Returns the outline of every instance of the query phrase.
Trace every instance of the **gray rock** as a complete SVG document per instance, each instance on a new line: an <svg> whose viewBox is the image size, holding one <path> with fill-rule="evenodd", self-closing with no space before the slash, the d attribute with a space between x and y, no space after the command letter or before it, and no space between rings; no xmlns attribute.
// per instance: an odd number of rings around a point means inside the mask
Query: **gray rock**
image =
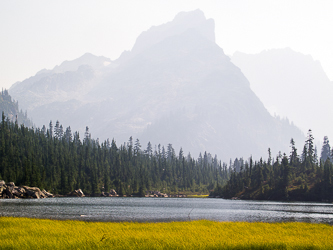
<svg viewBox="0 0 333 250"><path fill-rule="evenodd" d="M46 196L42 193L40 189L36 187L32 187L24 186L23 187L26 191L26 193L29 199L30 198L37 198L37 199L41 198L45 198Z"/></svg>
<svg viewBox="0 0 333 250"><path fill-rule="evenodd" d="M4 194L5 192L6 197L10 198L10 199L14 197L10 189L6 188L8 189L5 189Z"/></svg>
<svg viewBox="0 0 333 250"><path fill-rule="evenodd" d="M26 197L29 198L35 198L39 199L41 197L37 194L39 193L32 190L28 189L27 191L26 189Z"/></svg>
<svg viewBox="0 0 333 250"><path fill-rule="evenodd" d="M25 196L26 190L24 188L20 187L15 187L12 192L12 194L13 194L15 198L25 198Z"/></svg>
<svg viewBox="0 0 333 250"><path fill-rule="evenodd" d="M109 193L111 196L118 196L117 192L113 189L111 189Z"/></svg>
<svg viewBox="0 0 333 250"><path fill-rule="evenodd" d="M14 182L9 182L5 184L10 187L15 187L15 186Z"/></svg>
<svg viewBox="0 0 333 250"><path fill-rule="evenodd" d="M84 197L85 196L82 190L80 189L76 190L75 190L68 194L68 196L75 197Z"/></svg>
<svg viewBox="0 0 333 250"><path fill-rule="evenodd" d="M54 197L54 195L48 192L44 189L42 192L45 196L45 197L50 198Z"/></svg>
<svg viewBox="0 0 333 250"><path fill-rule="evenodd" d="M3 186L0 186L0 199L4 197L2 196L6 193L4 191L7 189Z"/></svg>

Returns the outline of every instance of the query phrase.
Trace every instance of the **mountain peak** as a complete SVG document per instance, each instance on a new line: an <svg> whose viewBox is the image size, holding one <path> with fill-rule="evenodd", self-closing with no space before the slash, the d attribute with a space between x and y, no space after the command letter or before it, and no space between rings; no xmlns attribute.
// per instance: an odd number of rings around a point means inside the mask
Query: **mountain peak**
<svg viewBox="0 0 333 250"><path fill-rule="evenodd" d="M78 58L71 61L65 61L61 64L59 66L55 66L53 70L53 73L62 73L68 71L75 71L82 65L89 65L93 67L94 68L99 68L111 63L111 59L101 56L96 56L90 53L85 53L85 54Z"/></svg>
<svg viewBox="0 0 333 250"><path fill-rule="evenodd" d="M69 61L67 60L63 62L59 65L57 65L52 69L51 70L45 69L40 70L36 75L50 74L59 73L64 73L70 71L76 71L83 65L88 65L95 69L101 68L109 65L113 63L110 59L103 56L96 56L90 53L85 53L85 54L78 58Z"/></svg>
<svg viewBox="0 0 333 250"><path fill-rule="evenodd" d="M191 29L193 29L197 31L203 36L211 41L215 42L215 23L213 19L206 19L205 14L200 10L198 9L193 11L187 12L181 12L176 15L173 21L157 26L153 26L148 30L141 33L137 39L135 45L133 46L132 53L137 54L169 37L181 34Z"/></svg>
<svg viewBox="0 0 333 250"><path fill-rule="evenodd" d="M179 13L174 17L173 22L182 22L195 21L193 22L201 21L205 21L206 19L205 15L204 14L200 9L198 9L191 11L187 12L183 11Z"/></svg>

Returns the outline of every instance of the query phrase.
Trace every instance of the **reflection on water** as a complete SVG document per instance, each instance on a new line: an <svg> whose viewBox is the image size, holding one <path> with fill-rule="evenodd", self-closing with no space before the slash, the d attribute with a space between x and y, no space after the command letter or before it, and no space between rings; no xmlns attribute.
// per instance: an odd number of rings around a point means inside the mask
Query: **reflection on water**
<svg viewBox="0 0 333 250"><path fill-rule="evenodd" d="M219 221L251 221L274 222L299 221L317 223L322 223L333 224L333 204L328 203L282 202L230 200L219 199L181 198L139 198L99 197L69 198L30 199L0 200L0 216L30 217L37 218L68 219L91 221L180 221L204 219Z"/></svg>

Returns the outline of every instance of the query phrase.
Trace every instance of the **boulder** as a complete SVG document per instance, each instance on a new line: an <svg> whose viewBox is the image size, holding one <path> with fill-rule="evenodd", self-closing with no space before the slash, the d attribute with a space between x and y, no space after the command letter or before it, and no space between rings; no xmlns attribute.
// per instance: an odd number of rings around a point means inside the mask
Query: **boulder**
<svg viewBox="0 0 333 250"><path fill-rule="evenodd" d="M55 196L54 195L48 192L44 189L42 192L47 198L51 198Z"/></svg>
<svg viewBox="0 0 333 250"><path fill-rule="evenodd" d="M109 193L110 193L111 196L118 196L117 192L113 189L111 189Z"/></svg>
<svg viewBox="0 0 333 250"><path fill-rule="evenodd" d="M23 187L26 191L26 196L29 198L37 198L37 199L41 198L45 198L46 196L42 193L40 189L36 187L32 187L24 186Z"/></svg>
<svg viewBox="0 0 333 250"><path fill-rule="evenodd" d="M15 187L15 186L14 182L9 182L5 184L9 187Z"/></svg>
<svg viewBox="0 0 333 250"><path fill-rule="evenodd" d="M7 184L7 190L10 190L8 191L13 192L15 187L16 186L8 186Z"/></svg>
<svg viewBox="0 0 333 250"><path fill-rule="evenodd" d="M25 198L26 194L26 190L22 187L15 187L12 192L12 194L13 194L15 198Z"/></svg>
<svg viewBox="0 0 333 250"><path fill-rule="evenodd" d="M1 196L3 192L6 188L4 186L0 186L0 196Z"/></svg>
<svg viewBox="0 0 333 250"><path fill-rule="evenodd" d="M26 191L23 187L15 187L15 190L20 193L24 194Z"/></svg>
<svg viewBox="0 0 333 250"><path fill-rule="evenodd" d="M5 185L5 181L4 180L0 180L0 187Z"/></svg>
<svg viewBox="0 0 333 250"><path fill-rule="evenodd" d="M29 189L27 190L26 191L26 197L29 198L35 198L39 199L40 197L38 193L39 192L36 192L30 189Z"/></svg>
<svg viewBox="0 0 333 250"><path fill-rule="evenodd" d="M68 194L68 196L75 197L84 197L85 196L82 190L80 189L76 190L75 190Z"/></svg>
<svg viewBox="0 0 333 250"><path fill-rule="evenodd" d="M82 190L80 189L76 190L75 190L79 195L80 197L84 197L85 196Z"/></svg>
<svg viewBox="0 0 333 250"><path fill-rule="evenodd" d="M0 199L3 199L7 197L5 197L6 195L6 185L1 186L0 184Z"/></svg>
<svg viewBox="0 0 333 250"><path fill-rule="evenodd" d="M6 183L7 189L12 193L15 187L15 186L14 182L8 182L10 183Z"/></svg>
<svg viewBox="0 0 333 250"><path fill-rule="evenodd" d="M13 198L14 198L14 197L10 189L8 188L4 190L4 192L6 196L5 198L11 198L9 199Z"/></svg>

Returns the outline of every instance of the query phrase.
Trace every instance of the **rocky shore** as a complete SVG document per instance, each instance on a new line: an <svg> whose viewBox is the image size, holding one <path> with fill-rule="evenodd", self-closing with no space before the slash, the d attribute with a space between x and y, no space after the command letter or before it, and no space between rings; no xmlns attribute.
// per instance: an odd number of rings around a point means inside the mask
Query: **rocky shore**
<svg viewBox="0 0 333 250"><path fill-rule="evenodd" d="M113 188L108 192L104 192L95 194L91 194L85 195L81 189L74 190L66 195L61 195L55 194L55 195L48 192L45 189L41 191L38 187L19 186L15 186L14 182L10 182L4 183L6 182L0 179L0 199L10 199L33 198L38 199L42 198L61 197L83 197L87 196L94 197L119 197L119 195ZM169 195L165 193L161 193L160 191L146 191L145 197L174 197L181 198L188 197L184 194ZM135 196L134 194L130 196Z"/></svg>
<svg viewBox="0 0 333 250"><path fill-rule="evenodd" d="M162 193L159 191L147 191L145 197L166 197L164 198L169 197L166 193Z"/></svg>
<svg viewBox="0 0 333 250"><path fill-rule="evenodd" d="M34 199L47 198L54 197L54 195L44 190L41 191L40 189L36 187L20 186L15 186L14 182L10 182L6 183L2 180L0 180L0 199L4 199L7 198L11 199L28 198L36 198Z"/></svg>

